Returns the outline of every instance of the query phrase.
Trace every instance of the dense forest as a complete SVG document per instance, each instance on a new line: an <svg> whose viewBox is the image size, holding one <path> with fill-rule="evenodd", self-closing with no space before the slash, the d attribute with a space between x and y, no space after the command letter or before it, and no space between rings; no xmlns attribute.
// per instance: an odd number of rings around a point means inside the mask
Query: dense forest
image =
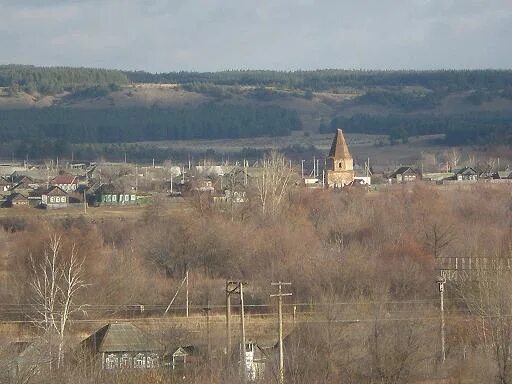
<svg viewBox="0 0 512 384"><path fill-rule="evenodd" d="M21 90L31 94L37 92L44 94L55 94L66 90L71 91L84 88L95 87L102 87L114 84L118 85L128 83L128 78L123 72L116 70L84 68L58 67L40 67L25 65L0 65L0 87L7 87L11 93L15 93Z"/></svg>
<svg viewBox="0 0 512 384"><path fill-rule="evenodd" d="M423 71L403 70L399 71L357 70L347 70L331 69L308 71L237 70L214 72L185 72L151 73L140 71L126 71L84 68L58 67L41 67L22 65L1 65L0 70L0 87L18 87L29 92L37 90L42 93L53 93L83 87L92 87L100 85L135 83L168 83L187 84L202 83L222 85L273 86L295 89L312 90L334 90L342 87L369 88L379 86L421 86L429 89L455 91L477 89L497 90L512 87L512 70L447 70Z"/></svg>
<svg viewBox="0 0 512 384"><path fill-rule="evenodd" d="M500 113L474 113L462 115L437 115L429 114L377 116L369 115L357 115L350 117L336 117L328 124L320 124L320 133L330 133L337 127L344 127L346 132L376 134L385 134L389 135L391 142L407 142L409 137L436 134L446 134L445 143L451 145L498 143L502 144L512 143L512 114Z"/></svg>
<svg viewBox="0 0 512 384"><path fill-rule="evenodd" d="M93 143L126 142L191 139L238 138L264 136L283 136L301 128L301 122L296 112L273 106L260 107L205 104L193 109L150 108L112 109L92 110L88 109L54 108L0 111L0 140L8 141L32 138L43 138L58 139L73 143Z"/></svg>
<svg viewBox="0 0 512 384"><path fill-rule="evenodd" d="M137 83L176 83L180 84L195 83L210 83L228 85L272 85L290 88L320 90L334 89L340 87L356 87L354 88L381 86L421 86L431 89L466 90L477 88L500 89L512 85L512 70L449 70L427 71L379 71L326 69L311 71L282 71L260 70L239 70L201 73L197 72L175 72L155 74L144 72L125 72L130 80Z"/></svg>
<svg viewBox="0 0 512 384"><path fill-rule="evenodd" d="M347 132L389 135L390 143L405 142L412 136L435 134L445 134L445 145L512 143L512 114L505 109L500 112L458 112L438 113L446 97L458 92L459 97L466 106L480 106L484 103L499 99L502 104L512 97L512 70L378 71L348 70L282 71L239 70L216 72L175 72L154 74L150 73L100 69L61 67L39 67L23 65L1 65L0 70L0 83L4 96L16 96L20 91L37 96L67 92L53 107L24 110L7 109L0 111L0 140L15 143L15 154L28 153L35 157L69 152L68 144L97 143L114 143L146 141L194 139L236 138L289 135L291 131L301 129L301 107L293 105L293 98L303 98L328 104L318 92L353 94L344 105L383 109L388 113L372 114L341 115L338 104L329 104L330 112L321 118L320 133L331 133L335 127L343 127ZM210 101L203 105L192 104L180 107L125 108L102 102L113 92L122 90L125 85L140 83L177 83L182 91L206 96ZM95 98L101 108L93 110L57 106Z"/></svg>

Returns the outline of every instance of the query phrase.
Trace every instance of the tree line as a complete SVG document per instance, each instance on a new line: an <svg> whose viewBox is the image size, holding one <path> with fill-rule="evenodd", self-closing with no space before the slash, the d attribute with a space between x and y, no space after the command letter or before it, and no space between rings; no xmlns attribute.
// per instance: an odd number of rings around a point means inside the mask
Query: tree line
<svg viewBox="0 0 512 384"><path fill-rule="evenodd" d="M512 71L508 70L439 70L425 71L403 70L398 71L323 69L324 70L302 71L242 70L235 70L215 72L188 72L150 73L141 71L125 72L129 79L135 83L175 83L179 84L200 83L210 83L222 85L277 86L298 89L324 90L342 87L351 87L362 88L380 86L421 86L431 89L445 89L450 91L476 89L502 89L512 85Z"/></svg>
<svg viewBox="0 0 512 384"><path fill-rule="evenodd" d="M0 65L0 87L6 87L10 93L15 94L16 92L23 91L32 94L36 92L43 94L53 94L65 91L73 91L84 88L105 87L115 84L116 85L125 84L129 82L128 78L124 72L118 70L87 68L57 67L40 67L29 65Z"/></svg>
<svg viewBox="0 0 512 384"><path fill-rule="evenodd" d="M13 110L0 111L0 140L6 141L36 139L57 139L72 143L98 143L129 142L183 139L206 139L237 138L263 136L287 136L291 131L301 129L301 122L296 112L275 106L263 106L265 107L206 104L192 109L152 108L136 108L100 109L96 110L55 107L41 109Z"/></svg>
<svg viewBox="0 0 512 384"><path fill-rule="evenodd" d="M335 128L343 127L346 132L389 135L390 141L395 142L399 141L406 142L409 137L436 134L445 134L445 143L449 145L482 144L507 144L512 143L512 113L491 113L472 113L456 115L441 115L427 114L405 115L390 115L382 116L361 114L349 117L337 117L331 120L330 124L322 123L319 129L321 133L331 133Z"/></svg>
<svg viewBox="0 0 512 384"><path fill-rule="evenodd" d="M186 71L162 73L152 73L141 71L125 71L105 69L62 67L40 67L28 65L0 65L0 87L9 87L12 91L23 90L32 93L36 91L45 95L70 90L114 84L143 83L212 84L216 85L273 86L284 88L308 90L333 90L346 87L362 88L398 86L420 86L433 90L457 91L475 89L499 90L512 88L512 70L441 70L425 71L403 70L397 71L328 69L308 71L234 70L215 72L190 72Z"/></svg>

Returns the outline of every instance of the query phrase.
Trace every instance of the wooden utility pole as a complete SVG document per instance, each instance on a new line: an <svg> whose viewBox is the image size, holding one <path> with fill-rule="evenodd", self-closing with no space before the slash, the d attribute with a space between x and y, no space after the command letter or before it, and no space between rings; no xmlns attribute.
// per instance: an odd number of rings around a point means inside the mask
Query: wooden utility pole
<svg viewBox="0 0 512 384"><path fill-rule="evenodd" d="M446 359L445 344L445 328L444 307L444 286L446 282L446 278L444 277L440 277L438 281L440 294L440 300L441 322L441 342L442 362L444 363Z"/></svg>
<svg viewBox="0 0 512 384"><path fill-rule="evenodd" d="M87 214L87 204L86 193L85 188L83 192L84 206L84 214Z"/></svg>
<svg viewBox="0 0 512 384"><path fill-rule="evenodd" d="M239 286L240 288L240 283L236 281L226 281L226 350L227 358L230 359L231 355L231 295L240 293Z"/></svg>
<svg viewBox="0 0 512 384"><path fill-rule="evenodd" d="M247 375L246 352L246 345L245 328L244 303L243 286L243 282L239 282L240 302L240 308L241 330L241 360L242 368L243 382L247 381Z"/></svg>
<svg viewBox="0 0 512 384"><path fill-rule="evenodd" d="M185 277L186 279L186 316L188 319L189 315L189 273L187 269Z"/></svg>
<svg viewBox="0 0 512 384"><path fill-rule="evenodd" d="M291 296L293 293L282 293L282 285L291 285L291 282L282 282L280 281L276 283L271 283L272 286L278 286L278 294L271 294L270 297L278 297L278 307L279 329L279 383L282 384L284 383L284 367L283 344L283 325L282 302L282 296Z"/></svg>
<svg viewBox="0 0 512 384"><path fill-rule="evenodd" d="M207 349L209 366L210 374L211 372L211 339L210 318L210 313L211 309L210 304L210 298L208 298L207 305L203 310L206 312L206 317L207 337Z"/></svg>

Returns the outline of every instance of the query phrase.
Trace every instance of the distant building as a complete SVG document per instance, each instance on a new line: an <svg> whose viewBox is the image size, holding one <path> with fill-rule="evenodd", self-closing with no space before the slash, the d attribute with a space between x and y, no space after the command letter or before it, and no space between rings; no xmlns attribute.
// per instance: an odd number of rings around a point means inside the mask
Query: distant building
<svg viewBox="0 0 512 384"><path fill-rule="evenodd" d="M354 168L353 159L349 151L345 138L341 129L337 129L336 135L333 140L329 154L326 160L326 185L331 188L341 188L353 182L354 178Z"/></svg>
<svg viewBox="0 0 512 384"><path fill-rule="evenodd" d="M67 175L59 175L52 179L52 185L58 186L58 187L67 192L69 192L76 191L78 187L79 182L79 178L77 176Z"/></svg>
<svg viewBox="0 0 512 384"><path fill-rule="evenodd" d="M456 170L454 170L454 175L452 178L453 180L462 181L477 181L482 173L481 171L477 169L472 167L467 166Z"/></svg>
<svg viewBox="0 0 512 384"><path fill-rule="evenodd" d="M69 196L67 192L57 186L52 186L46 191L41 195L41 202L45 207L50 209L57 208L66 208L69 204Z"/></svg>
<svg viewBox="0 0 512 384"><path fill-rule="evenodd" d="M403 183L416 181L421 179L421 173L417 170L416 170L411 167L407 166L402 166L404 167L400 167L388 176L389 182Z"/></svg>
<svg viewBox="0 0 512 384"><path fill-rule="evenodd" d="M101 364L102 369L110 370L121 369L150 369L159 367L164 349L162 345L155 339L147 334L137 327L130 323L109 323L95 332L81 343L82 347L86 353L90 353L91 357Z"/></svg>

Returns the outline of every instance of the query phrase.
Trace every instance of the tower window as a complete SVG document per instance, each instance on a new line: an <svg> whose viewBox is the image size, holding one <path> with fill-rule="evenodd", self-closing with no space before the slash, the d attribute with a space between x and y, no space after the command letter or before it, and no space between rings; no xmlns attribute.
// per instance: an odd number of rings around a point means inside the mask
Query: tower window
<svg viewBox="0 0 512 384"><path fill-rule="evenodd" d="M342 163L340 161L339 165L340 169L342 167Z"/></svg>

